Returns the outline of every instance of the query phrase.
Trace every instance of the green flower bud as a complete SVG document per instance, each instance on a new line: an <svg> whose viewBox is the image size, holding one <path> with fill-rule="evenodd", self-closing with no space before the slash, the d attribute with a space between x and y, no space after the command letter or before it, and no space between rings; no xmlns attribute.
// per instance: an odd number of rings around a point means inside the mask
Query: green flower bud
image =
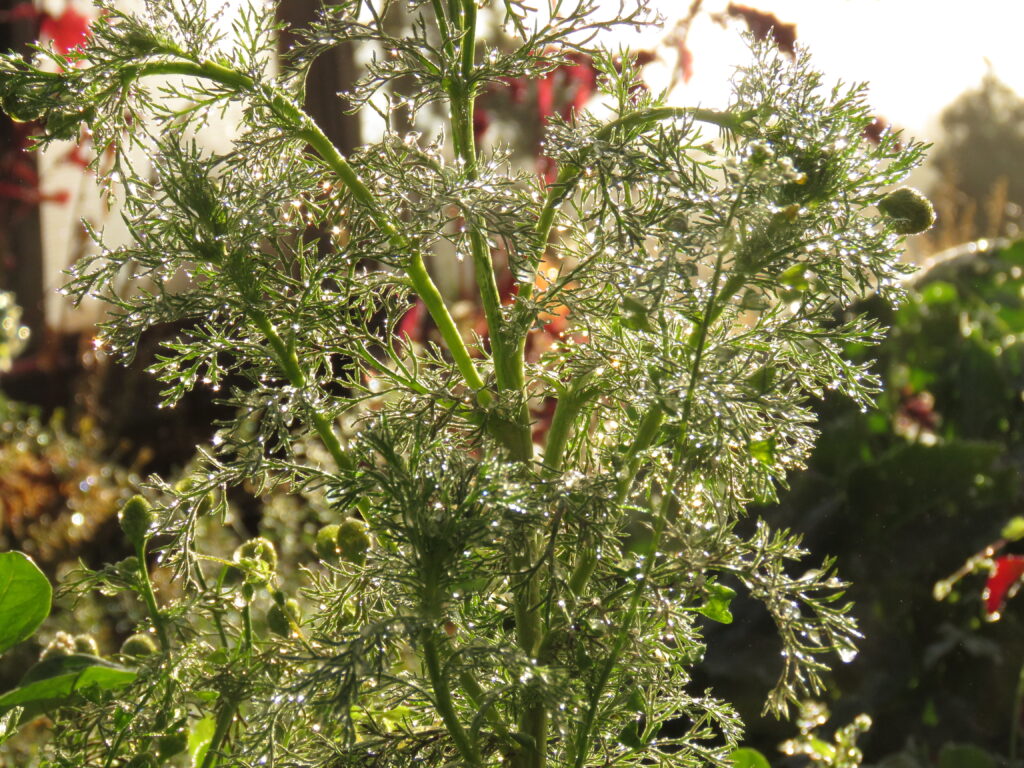
<svg viewBox="0 0 1024 768"><path fill-rule="evenodd" d="M139 572L139 561L137 557L133 555L125 558L114 565L115 570L123 577L130 579L136 577Z"/></svg>
<svg viewBox="0 0 1024 768"><path fill-rule="evenodd" d="M362 565L365 561L367 552L371 545L371 540L365 523L361 520L354 518L348 518L339 525L336 542L340 554L344 559L357 565Z"/></svg>
<svg viewBox="0 0 1024 768"><path fill-rule="evenodd" d="M891 224L894 231L900 234L916 234L924 232L934 225L936 216L932 203L918 190L904 186L888 194L878 203L877 207L886 217L892 220Z"/></svg>
<svg viewBox="0 0 1024 768"><path fill-rule="evenodd" d="M260 586L267 584L272 578L276 571L277 563L277 555L273 544L265 538L259 537L245 542L237 548L233 556L233 560L246 574L246 582L251 585Z"/></svg>
<svg viewBox="0 0 1024 768"><path fill-rule="evenodd" d="M126 639L121 646L120 653L125 656L139 658L150 656L157 653L157 645L150 635L142 633L138 633L131 636Z"/></svg>
<svg viewBox="0 0 1024 768"><path fill-rule="evenodd" d="M76 653L86 654L94 656L100 656L97 641L90 634L80 634L73 637L74 647Z"/></svg>
<svg viewBox="0 0 1024 768"><path fill-rule="evenodd" d="M71 655L76 652L76 645L74 637L66 632L58 631L50 642L40 654L40 661L45 661L52 658Z"/></svg>
<svg viewBox="0 0 1024 768"><path fill-rule="evenodd" d="M317 553L321 560L328 562L336 562L338 558L338 547L337 540L340 527L338 524L332 524L323 527L317 532L315 545Z"/></svg>
<svg viewBox="0 0 1024 768"><path fill-rule="evenodd" d="M291 635L293 624L298 624L301 619L301 610L298 603L295 599L287 599L283 605L274 604L268 609L266 617L268 628L274 633L282 637L287 637Z"/></svg>
<svg viewBox="0 0 1024 768"><path fill-rule="evenodd" d="M146 499L139 494L129 499L122 508L119 514L120 526L128 539L134 546L139 546L145 543L149 536L149 531L156 521L156 514L152 507Z"/></svg>

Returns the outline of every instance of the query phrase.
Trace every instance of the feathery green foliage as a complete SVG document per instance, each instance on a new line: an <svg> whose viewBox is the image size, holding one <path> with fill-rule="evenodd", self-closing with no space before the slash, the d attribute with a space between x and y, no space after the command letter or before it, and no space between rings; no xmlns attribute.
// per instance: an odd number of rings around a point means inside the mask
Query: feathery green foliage
<svg viewBox="0 0 1024 768"><path fill-rule="evenodd" d="M159 643L127 686L63 702L46 766L176 764L160 745L186 733L196 766L507 765L517 767L726 763L742 724L729 704L689 685L707 620L730 621L729 599L739 589L764 603L781 637L780 677L766 708L782 716L790 703L819 691L829 655L852 658L857 633L831 560L807 570L798 537L760 520L747 538L735 530L748 502L770 499L809 453L815 434L809 400L833 388L866 405L877 380L843 355L846 345L875 342L880 329L856 317L836 325L833 310L872 289L897 300L901 220L879 215L875 205L920 160L922 147L886 136L875 146L863 137L872 119L861 88L826 89L802 52L794 61L756 44L725 112L675 107L641 87L628 61L589 47L594 32L643 22L647 8L602 19L597 0L576 0L540 17L518 1L412 0L409 37L392 38L381 23L388 2L349 0L329 6L278 70L271 67L276 31L270 9L242 10L226 37L201 0L150 0L138 15L106 7L87 46L66 58L40 50L58 69L5 58L0 80L5 108L43 121L42 143L74 135L83 121L114 160L102 179L125 213L133 241L75 264L68 289L76 299L98 294L112 305L101 335L106 348L129 360L144 329L176 319L193 321L152 366L169 407L195 386L220 387L237 414L202 452L190 481L175 488L154 477L149 496L160 519L148 543L181 591L155 599L142 540L136 563L80 574L73 589L135 590L145 602ZM560 167L552 186L512 167L501 149L474 146L474 98L488 82L547 73L575 49L593 55L612 116L552 124L544 150ZM228 514L226 492L240 485L320 495L336 528L309 540L300 594L287 594L272 540L233 558L202 536ZM352 108L379 110L383 137L345 158L301 109L304 76L315 57L344 40L360 40L377 51L348 101ZM473 262L488 339L463 335L424 265L441 244ZM224 154L201 149L191 138L229 107L241 114L241 132ZM416 296L425 304L443 343L418 345L395 331ZM526 361L526 338L563 306L570 327L540 359ZM477 38L479 13L494 13L516 45L493 49ZM492 257L506 253L519 293L502 303ZM550 427L535 446L531 404L558 401ZM388 128L391 109L408 109L422 133L396 135ZM413 78L417 95L410 103L386 98L396 78ZM429 103L445 111L444 129L422 112Z"/></svg>

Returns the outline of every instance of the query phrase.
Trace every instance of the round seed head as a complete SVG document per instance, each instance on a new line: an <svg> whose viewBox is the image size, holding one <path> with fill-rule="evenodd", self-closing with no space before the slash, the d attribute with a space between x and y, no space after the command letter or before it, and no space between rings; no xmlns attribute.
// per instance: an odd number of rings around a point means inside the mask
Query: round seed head
<svg viewBox="0 0 1024 768"><path fill-rule="evenodd" d="M149 502L142 495L135 495L126 502L119 513L119 519L121 527L127 538L132 544L137 546L143 543L149 538L150 530L156 521L156 514Z"/></svg>
<svg viewBox="0 0 1024 768"><path fill-rule="evenodd" d="M918 190L908 187L902 187L888 194L878 203L877 207L891 222L893 229L900 234L919 234L929 229L935 224L936 216L932 203Z"/></svg>
<svg viewBox="0 0 1024 768"><path fill-rule="evenodd" d="M138 633L131 636L126 639L121 646L120 653L125 656L137 658L143 658L157 653L157 645L150 635L142 633Z"/></svg>
<svg viewBox="0 0 1024 768"><path fill-rule="evenodd" d="M348 518L339 525L336 539L338 551L343 559L361 566L365 561L367 552L371 545L371 540L365 523L361 520L354 518Z"/></svg>

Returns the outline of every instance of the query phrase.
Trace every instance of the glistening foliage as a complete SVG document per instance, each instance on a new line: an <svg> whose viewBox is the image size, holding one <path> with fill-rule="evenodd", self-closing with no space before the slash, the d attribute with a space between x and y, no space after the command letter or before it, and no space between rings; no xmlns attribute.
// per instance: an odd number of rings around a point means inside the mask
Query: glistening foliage
<svg viewBox="0 0 1024 768"><path fill-rule="evenodd" d="M132 534L136 560L80 574L68 590L136 591L147 606L157 643L131 645L138 676L121 688L62 701L47 766L139 765L179 760L164 740L187 733L199 766L506 765L698 765L724 763L742 726L729 704L689 685L691 669L703 658L702 623L730 620L729 599L740 588L762 602L777 624L782 648L781 676L766 705L776 715L820 687L828 654L852 657L857 633L831 560L808 570L798 538L760 521L749 538L734 529L748 502L771 499L788 472L801 466L815 437L808 400L833 388L866 405L877 381L843 349L877 341L879 328L858 318L835 326L834 309L873 288L892 301L899 297L897 250L909 218L876 210L886 191L920 160L921 146L886 135L875 145L863 137L872 120L859 87L826 89L802 52L794 60L757 45L725 112L671 107L643 86L628 59L588 48L590 32L643 21L645 6L602 20L595 0L560 3L541 17L516 0L410 2L410 36L394 38L381 23L386 3L347 1L328 8L278 71L269 67L276 31L267 8L245 9L224 38L201 1L153 0L137 15L105 7L88 45L66 57L40 51L56 68L8 57L0 71L4 105L45 125L42 142L74 135L83 121L113 164L97 164L129 223L133 242L76 263L68 288L77 299L98 294L112 305L101 335L104 346L129 360L144 329L173 320L192 321L153 366L169 407L194 386L212 385L235 409L184 484L150 483L156 525ZM475 147L473 98L490 81L543 75L583 48L593 56L612 115L552 124L544 150L560 167L550 187L510 165L501 149ZM206 535L226 513L227 489L242 485L321 497L334 519L310 546L300 595L286 594L275 541L256 538L228 556ZM380 110L383 138L345 158L300 107L304 76L312 59L340 41L355 39L378 51L349 103ZM471 337L458 328L424 264L426 256L451 252L472 259L488 338ZM229 106L241 113L241 132L227 153L204 151L188 138ZM415 296L429 311L442 343L416 344L395 329ZM442 105L444 129L422 114L419 133L396 135L388 129L389 109ZM568 314L568 328L539 359L526 358L527 341L554 313ZM492 13L515 45L493 48L478 39L478 13ZM157 595L146 558L155 551L180 591ZM394 79L412 77L419 88L414 103L381 101ZM507 302L499 295L494 256L505 258L519 289ZM537 403L557 402L547 430L534 430ZM916 223L931 221L927 202L912 195Z"/></svg>

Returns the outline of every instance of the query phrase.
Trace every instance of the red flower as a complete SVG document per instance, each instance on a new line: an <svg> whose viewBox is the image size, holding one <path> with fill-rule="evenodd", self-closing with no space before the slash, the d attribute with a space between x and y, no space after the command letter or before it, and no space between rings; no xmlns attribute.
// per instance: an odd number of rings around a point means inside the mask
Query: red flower
<svg viewBox="0 0 1024 768"><path fill-rule="evenodd" d="M982 596L985 604L986 613L991 617L995 617L1001 610L1008 596L1012 596L1024 575L1024 556L1018 555L1005 555L995 559L995 570L988 579Z"/></svg>
<svg viewBox="0 0 1024 768"><path fill-rule="evenodd" d="M89 27L91 18L77 11L70 3L59 17L45 16L40 27L41 36L51 39L55 48L59 53L66 54L85 42L88 38L90 33Z"/></svg>

